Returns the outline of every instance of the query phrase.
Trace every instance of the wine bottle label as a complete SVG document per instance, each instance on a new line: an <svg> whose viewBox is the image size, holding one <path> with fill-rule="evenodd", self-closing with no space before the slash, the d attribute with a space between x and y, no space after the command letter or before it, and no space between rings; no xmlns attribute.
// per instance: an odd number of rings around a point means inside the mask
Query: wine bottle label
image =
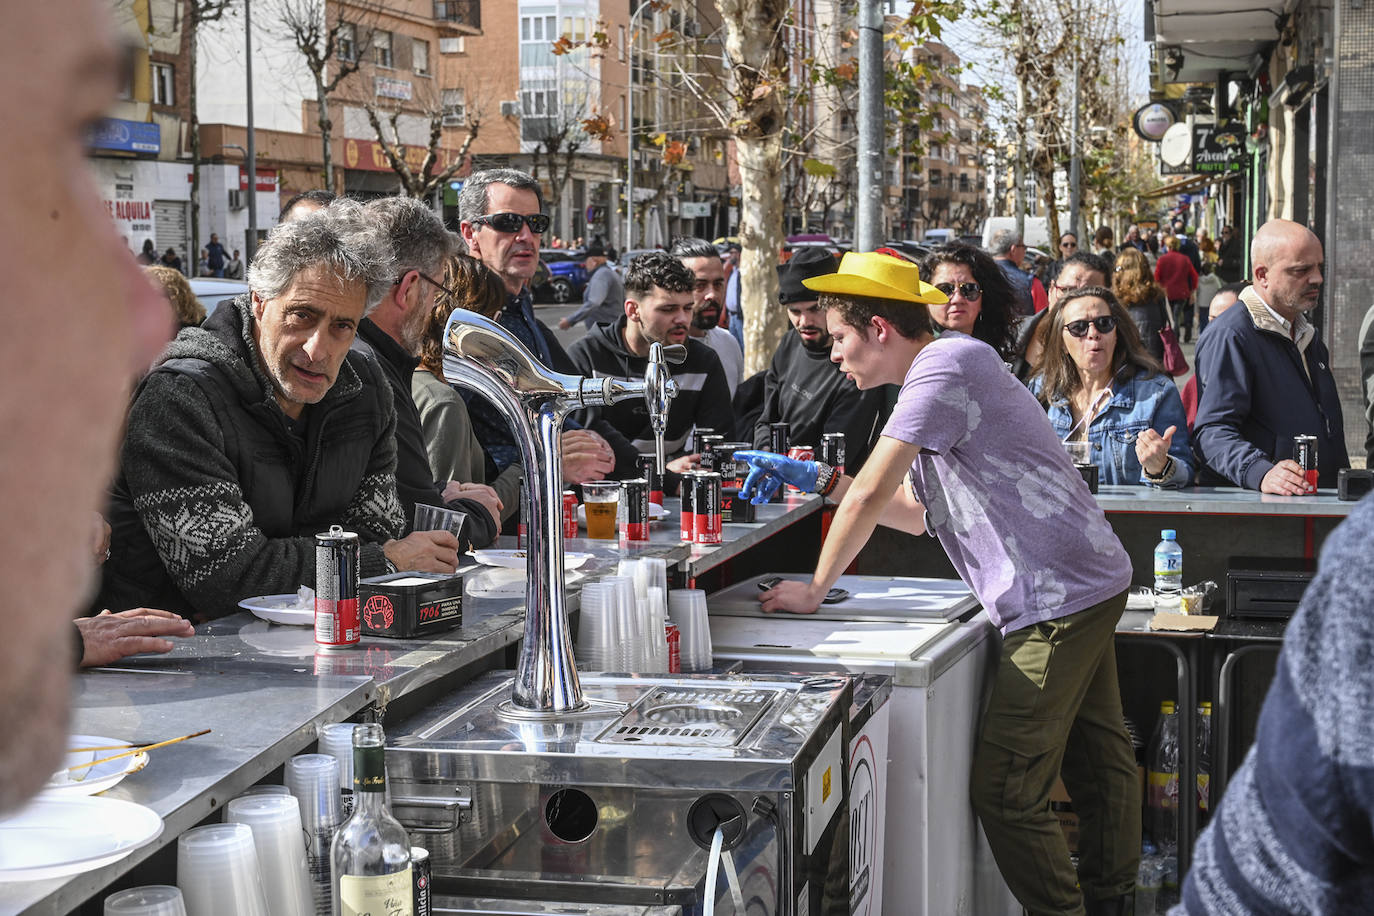
<svg viewBox="0 0 1374 916"><path fill-rule="evenodd" d="M402 871L379 876L340 875L339 900L340 916L413 916L413 894L411 869L408 863Z"/></svg>
<svg viewBox="0 0 1374 916"><path fill-rule="evenodd" d="M383 747L368 747L364 748L354 747L354 770L353 787L355 792L385 792L385 753Z"/></svg>

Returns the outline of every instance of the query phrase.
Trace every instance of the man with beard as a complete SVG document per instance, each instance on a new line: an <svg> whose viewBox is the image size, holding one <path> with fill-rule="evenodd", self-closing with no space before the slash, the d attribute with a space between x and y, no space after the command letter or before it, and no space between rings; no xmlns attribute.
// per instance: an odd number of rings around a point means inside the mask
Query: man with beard
<svg viewBox="0 0 1374 916"><path fill-rule="evenodd" d="M461 538L479 548L489 545L499 533L498 521L502 504L493 488L478 482L450 480L436 482L428 457L420 416L411 393L411 379L417 366L427 320L442 289L438 280L456 241L439 218L419 200L392 196L367 203L366 213L390 240L396 257L395 281L376 308L360 321L352 349L376 358L386 376L396 408L397 492L407 524L413 519L415 504L444 506L467 514Z"/></svg>
<svg viewBox="0 0 1374 916"><path fill-rule="evenodd" d="M776 422L790 423L790 442L819 448L823 433L844 432L846 445L845 472L856 472L866 459L878 431L878 418L884 399L880 388L862 392L831 358L832 338L828 331L826 310L818 304L818 295L802 284L807 279L836 273L836 258L823 247L802 248L791 260L778 268L781 302L796 333L785 336L773 358L765 376L764 408L754 428L753 440L757 448L769 447L769 424Z"/></svg>
<svg viewBox="0 0 1374 916"><path fill-rule="evenodd" d="M679 259L694 275L692 320L688 327L689 335L711 347L717 353L725 372L732 399L742 379L743 367L742 348L729 331L718 326L722 313L726 287L726 275L723 261L714 245L704 239L684 237L676 239L670 247L669 254Z"/></svg>
<svg viewBox="0 0 1374 916"><path fill-rule="evenodd" d="M686 346L687 354L683 362L669 367L679 393L670 401L663 446L669 470L679 474L697 465L700 456L687 450L693 426L725 431L733 427L733 412L724 371L713 350L688 334L696 278L678 259L665 252L651 252L634 259L626 273L625 315L614 324L600 324L573 345L568 354L580 375L643 379L652 343ZM588 409L578 414L583 420L607 422L615 431L607 436L615 451L617 472L634 473L637 455L654 451L655 443L647 407L641 397L616 404Z"/></svg>
<svg viewBox="0 0 1374 916"><path fill-rule="evenodd" d="M1340 399L1331 371L1329 353L1304 315L1318 305L1322 283L1323 248L1313 232L1293 221L1274 219L1263 225L1252 240L1253 283L1240 292L1240 307L1230 309L1209 325L1206 360L1200 363L1199 404L1194 433L1195 449L1202 465L1202 485L1235 485L1281 496L1309 493L1301 467L1293 459L1294 435L1307 434L1317 438L1319 487L1335 487L1338 469L1349 466Z"/></svg>

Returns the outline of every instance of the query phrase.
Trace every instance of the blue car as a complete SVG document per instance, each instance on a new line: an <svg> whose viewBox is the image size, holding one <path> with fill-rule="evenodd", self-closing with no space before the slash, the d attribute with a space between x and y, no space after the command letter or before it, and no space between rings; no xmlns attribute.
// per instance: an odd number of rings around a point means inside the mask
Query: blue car
<svg viewBox="0 0 1374 916"><path fill-rule="evenodd" d="M541 260L548 273L547 279L535 286L534 291L537 298L558 303L568 303L580 298L587 284L588 276L583 263L585 257L581 251L564 249L543 249L540 253Z"/></svg>

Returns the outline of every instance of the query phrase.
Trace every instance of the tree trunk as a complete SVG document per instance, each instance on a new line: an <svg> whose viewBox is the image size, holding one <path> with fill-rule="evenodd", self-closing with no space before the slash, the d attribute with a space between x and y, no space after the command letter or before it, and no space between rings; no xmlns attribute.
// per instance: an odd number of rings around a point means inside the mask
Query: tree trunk
<svg viewBox="0 0 1374 916"><path fill-rule="evenodd" d="M766 370L778 345L788 328L787 311L778 305L779 290L776 267L782 240L781 155L781 134L775 133L767 137L737 138L737 157L743 178L740 221L741 261L741 305L745 318L744 326L745 376Z"/></svg>
<svg viewBox="0 0 1374 916"><path fill-rule="evenodd" d="M322 156L324 171L325 189L338 194L335 183L331 141L332 123L329 114L328 94L325 89L321 78L322 74L316 74L317 97L319 112L318 124L321 130L322 146Z"/></svg>
<svg viewBox="0 0 1374 916"><path fill-rule="evenodd" d="M187 66L189 70L188 91L189 119L189 134L192 167L190 197L191 247L187 257L187 276L193 277L199 275L200 231L200 188L201 146L197 105L197 81L196 77L198 41L199 15L197 4L198 0L191 0L188 4L187 27L189 31Z"/></svg>

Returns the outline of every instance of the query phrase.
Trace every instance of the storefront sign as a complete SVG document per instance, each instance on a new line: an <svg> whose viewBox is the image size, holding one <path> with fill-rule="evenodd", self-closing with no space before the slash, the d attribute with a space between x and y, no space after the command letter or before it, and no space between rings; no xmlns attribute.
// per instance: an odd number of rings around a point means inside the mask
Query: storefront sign
<svg viewBox="0 0 1374 916"><path fill-rule="evenodd" d="M1137 134L1143 139L1150 142L1158 142L1162 140L1167 130L1177 121L1177 117L1171 108L1161 103L1155 102L1144 106L1136 111L1133 117L1133 126Z"/></svg>
<svg viewBox="0 0 1374 916"><path fill-rule="evenodd" d="M680 214L681 218L688 219L705 218L710 216L712 206L711 202L694 202L684 201L680 203Z"/></svg>
<svg viewBox="0 0 1374 916"><path fill-rule="evenodd" d="M91 149L158 154L160 151L160 128L156 123L131 121L119 119L107 118L97 123L88 133L88 144Z"/></svg>
<svg viewBox="0 0 1374 916"><path fill-rule="evenodd" d="M345 139L343 146L343 161L347 169L370 171L393 171L380 142L352 139ZM426 147L418 146L403 146L398 148L400 155L411 169L418 172L422 165L428 151ZM441 147L438 151L433 170L437 174L457 159L457 151Z"/></svg>
<svg viewBox="0 0 1374 916"><path fill-rule="evenodd" d="M1197 174L1228 174L1242 172L1245 168L1245 135L1244 128L1234 123L1223 128L1219 128L1212 124L1195 124L1192 133L1192 171Z"/></svg>
<svg viewBox="0 0 1374 916"><path fill-rule="evenodd" d="M277 190L278 172L274 169L267 169L257 168L256 173L256 190L272 192ZM245 166L240 166L238 171L239 185L239 190L247 190L248 184Z"/></svg>
<svg viewBox="0 0 1374 916"><path fill-rule="evenodd" d="M413 95L413 87L410 81L381 77L375 77L375 94L379 97L410 101Z"/></svg>
<svg viewBox="0 0 1374 916"><path fill-rule="evenodd" d="M1166 130L1159 146L1161 165L1160 172L1164 175L1191 174L1192 135L1188 125L1181 122L1172 125Z"/></svg>

